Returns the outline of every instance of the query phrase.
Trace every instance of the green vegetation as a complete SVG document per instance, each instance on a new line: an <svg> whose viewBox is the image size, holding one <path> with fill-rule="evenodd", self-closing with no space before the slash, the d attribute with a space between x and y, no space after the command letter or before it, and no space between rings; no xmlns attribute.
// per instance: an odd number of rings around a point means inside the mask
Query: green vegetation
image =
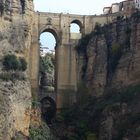
<svg viewBox="0 0 140 140"><path fill-rule="evenodd" d="M27 68L27 63L24 58L19 58L18 60L17 56L16 56L12 54L7 54L9 55L4 56L3 60L3 64L4 68L8 71L12 70L16 71L14 70L25 71Z"/></svg>
<svg viewBox="0 0 140 140"><path fill-rule="evenodd" d="M0 79L4 81L9 81L22 80L26 80L25 74L24 73L14 72L9 71L11 72L7 71L9 72L4 72L0 73Z"/></svg>
<svg viewBox="0 0 140 140"><path fill-rule="evenodd" d="M9 55L4 56L3 61L4 70L7 70L5 71L0 73L0 79L4 81L8 81L21 80L26 80L25 74L23 73L21 73L27 69L27 63L24 58L16 58L18 57L12 54L7 54Z"/></svg>
<svg viewBox="0 0 140 140"><path fill-rule="evenodd" d="M121 48L120 44L116 43L115 41L113 44L112 42L111 53L111 59L110 57L111 64L111 68L112 72L114 72L116 68L116 66L117 66L120 59L122 55L122 46Z"/></svg>
<svg viewBox="0 0 140 140"><path fill-rule="evenodd" d="M27 68L27 63L24 58L21 58L20 56L19 60L20 64L19 69L23 71L25 71Z"/></svg>
<svg viewBox="0 0 140 140"><path fill-rule="evenodd" d="M36 100L33 100L32 103L32 108L38 108L40 106L40 102Z"/></svg>
<svg viewBox="0 0 140 140"><path fill-rule="evenodd" d="M93 31L89 34L85 35L84 37L80 39L77 46L76 47L77 52L80 53L85 53L87 48L87 46L89 43L89 42L93 36L98 36L102 34L103 32L103 30L100 24L96 23L94 30L95 31Z"/></svg>
<svg viewBox="0 0 140 140"><path fill-rule="evenodd" d="M55 61L55 57L54 59L55 56L53 54L49 53L48 52L45 56L40 58L40 72L43 73L45 72L45 69L48 73L52 73L53 69L54 71L54 67L55 63L54 65Z"/></svg>
<svg viewBox="0 0 140 140"><path fill-rule="evenodd" d="M140 11L136 10L136 12L135 12L131 15L131 19L132 17L136 22L139 18L140 20Z"/></svg>
<svg viewBox="0 0 140 140"><path fill-rule="evenodd" d="M66 110L63 110L59 115L59 123L64 123L67 127L72 126L70 127L74 127L72 131L72 136L67 136L67 140L88 140L92 139L93 140L97 140L100 130L101 123L101 119L103 119L103 113L105 110L113 114L117 113L114 118L115 123L113 124L115 129L118 134L119 135L115 136L114 140L122 139L127 133L132 132L136 133L137 136L139 131L137 128L137 132L134 127L139 126L140 122L139 118L140 114L131 112L129 112L129 116L126 112L126 114L121 114L121 115L117 112L121 112L121 107L123 104L127 104L128 108L134 105L139 103L140 94L140 85L135 85L137 86L130 86L120 90L114 89L108 90L103 96L98 98L92 97L88 98L86 101L81 104L76 104ZM116 115L118 114L119 116Z"/></svg>
<svg viewBox="0 0 140 140"><path fill-rule="evenodd" d="M93 133L89 133L87 137L87 140L97 140L97 138L95 134Z"/></svg>
<svg viewBox="0 0 140 140"><path fill-rule="evenodd" d="M38 127L32 126L31 125L29 131L30 135L30 139L33 140L54 140L53 136L52 136L48 127L44 122L42 125L43 126Z"/></svg>
<svg viewBox="0 0 140 140"><path fill-rule="evenodd" d="M118 54L118 50L119 51L121 47L120 44L119 44L115 42L113 43L112 44L112 53L114 56L117 52Z"/></svg>
<svg viewBox="0 0 140 140"><path fill-rule="evenodd" d="M3 64L6 70L18 70L20 66L20 64L16 56L15 55L11 55L9 54L5 56L3 60Z"/></svg>

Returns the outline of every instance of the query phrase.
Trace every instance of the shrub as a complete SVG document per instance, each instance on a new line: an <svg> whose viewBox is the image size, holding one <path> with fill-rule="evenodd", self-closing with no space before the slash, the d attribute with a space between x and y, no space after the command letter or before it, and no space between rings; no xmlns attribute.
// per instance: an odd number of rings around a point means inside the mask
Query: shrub
<svg viewBox="0 0 140 140"><path fill-rule="evenodd" d="M4 66L6 70L18 70L25 71L27 68L27 63L24 58L19 58L18 60L17 56L16 56L12 54L10 54L6 55L3 59L3 66Z"/></svg>
<svg viewBox="0 0 140 140"><path fill-rule="evenodd" d="M55 62L54 57L52 54L47 53L45 57L41 57L40 60L40 72L44 72L43 73L46 71L51 74L54 70L54 60Z"/></svg>
<svg viewBox="0 0 140 140"><path fill-rule="evenodd" d="M3 64L6 70L18 70L20 66L20 64L16 56L12 54L12 55L9 54L5 56L3 62Z"/></svg>
<svg viewBox="0 0 140 140"><path fill-rule="evenodd" d="M43 126L38 127L32 126L31 125L29 131L31 140L54 140L54 139L48 127L44 122L42 125Z"/></svg>
<svg viewBox="0 0 140 140"><path fill-rule="evenodd" d="M87 137L87 140L97 140L96 134L92 133L89 133Z"/></svg>
<svg viewBox="0 0 140 140"><path fill-rule="evenodd" d="M116 66L117 66L120 59L122 55L122 47L119 45L121 44L119 44L115 42L115 43L112 44L111 53L112 54L111 57L111 68L112 72L114 72L116 68Z"/></svg>
<svg viewBox="0 0 140 140"><path fill-rule="evenodd" d="M112 44L112 54L114 55L118 53L121 47L120 44L119 44L115 42Z"/></svg>
<svg viewBox="0 0 140 140"><path fill-rule="evenodd" d="M132 12L131 18L134 18L135 20L140 18L140 13L137 9L133 14Z"/></svg>
<svg viewBox="0 0 140 140"><path fill-rule="evenodd" d="M9 81L14 79L12 78L14 78L12 74L8 72L9 73L1 73L0 75L0 79L4 81Z"/></svg>
<svg viewBox="0 0 140 140"><path fill-rule="evenodd" d="M24 74L25 73L11 72L2 72L4 73L0 73L0 79L4 81L8 81L21 80L26 80L26 78Z"/></svg>
<svg viewBox="0 0 140 140"><path fill-rule="evenodd" d="M35 100L33 100L32 103L32 108L36 108L40 106L40 102L39 102Z"/></svg>
<svg viewBox="0 0 140 140"><path fill-rule="evenodd" d="M27 68L27 63L24 58L19 58L20 64L20 70L25 71Z"/></svg>

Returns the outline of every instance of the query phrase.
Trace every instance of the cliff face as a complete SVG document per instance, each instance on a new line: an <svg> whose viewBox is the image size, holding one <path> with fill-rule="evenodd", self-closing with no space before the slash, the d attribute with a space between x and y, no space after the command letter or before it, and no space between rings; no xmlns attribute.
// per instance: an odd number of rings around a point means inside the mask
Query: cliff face
<svg viewBox="0 0 140 140"><path fill-rule="evenodd" d="M131 85L135 85L139 83L140 81L140 64L139 66L140 58L140 45L139 41L140 37L140 22L139 17L131 17L133 18L122 20L117 20L116 22L106 25L103 27L96 26L96 30L92 33L92 37L88 40L90 40L87 46L81 46L86 48L84 52L79 52L79 56L84 58L80 63L79 67L82 72L83 78L86 82L91 91L91 94L97 96L102 95L106 87L115 87L119 88L124 87Z"/></svg>
<svg viewBox="0 0 140 140"><path fill-rule="evenodd" d="M102 27L98 25L96 26L94 31L86 38L86 37L80 42L85 42L86 46L79 45L77 49L79 56L79 70L81 78L81 81L85 83L88 88L91 95L98 97L89 102L82 114L86 114L86 117L89 117L89 122L88 123L90 131L95 132L97 135L99 140L139 140L140 136L139 130L140 126L140 120L139 122L140 112L139 105L140 101L140 66L140 13L134 13L130 19L118 19L116 22L105 25Z"/></svg>
<svg viewBox="0 0 140 140"><path fill-rule="evenodd" d="M28 131L30 122L30 118L31 102L31 98L30 83L26 81L19 81L11 82L13 81L5 82L1 81L0 92L0 112L1 110L0 119L0 126L1 124L0 131L0 138L8 140L15 135L16 132L21 132L25 135L28 135Z"/></svg>
<svg viewBox="0 0 140 140"><path fill-rule="evenodd" d="M31 0L15 0L13 1L4 1L0 2L0 6L2 7L0 13L0 66L1 64L0 71L0 125L0 139L3 140L3 139L10 140L20 132L21 135L25 135L25 139L27 135L28 137L29 132L28 132L30 121L31 99L31 89L29 79L29 66L28 64L27 69L25 72L19 71L6 71L2 65L4 56L8 54L13 54L17 56L17 57L21 57L25 58L27 62L29 62L31 39L32 28L33 20L33 1Z"/></svg>

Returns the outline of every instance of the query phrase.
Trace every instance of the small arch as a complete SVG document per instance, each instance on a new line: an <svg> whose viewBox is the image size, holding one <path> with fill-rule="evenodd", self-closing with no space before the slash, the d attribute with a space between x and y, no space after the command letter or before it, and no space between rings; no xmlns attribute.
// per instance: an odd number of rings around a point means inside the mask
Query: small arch
<svg viewBox="0 0 140 140"><path fill-rule="evenodd" d="M41 102L41 116L44 121L48 124L51 124L53 118L55 117L56 113L56 103L52 98L47 96L48 97L44 97L40 102Z"/></svg>
<svg viewBox="0 0 140 140"><path fill-rule="evenodd" d="M71 31L77 33L82 33L82 25L81 21L77 20L73 20L71 23L71 27L70 25L71 29ZM74 28L76 29L73 29ZM76 31L73 31L74 30ZM79 30L79 31L78 32L78 30Z"/></svg>

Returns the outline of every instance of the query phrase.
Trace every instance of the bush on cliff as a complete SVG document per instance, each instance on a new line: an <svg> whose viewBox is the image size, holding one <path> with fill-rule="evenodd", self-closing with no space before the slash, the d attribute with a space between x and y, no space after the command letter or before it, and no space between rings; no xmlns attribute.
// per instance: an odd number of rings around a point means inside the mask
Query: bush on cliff
<svg viewBox="0 0 140 140"><path fill-rule="evenodd" d="M55 61L54 63L55 60L54 55L50 53L47 53L45 56L40 58L40 71L41 73L46 71L51 74L54 70Z"/></svg>
<svg viewBox="0 0 140 140"><path fill-rule="evenodd" d="M103 29L99 23L96 23L94 30L90 33L81 38L78 43L76 47L74 48L76 49L78 53L85 53L87 49L87 47L89 43L93 36L99 36L103 34Z"/></svg>
<svg viewBox="0 0 140 140"><path fill-rule="evenodd" d="M15 55L11 55L9 54L5 56L3 62L3 64L6 70L15 70L19 69L19 66L20 64L16 56Z"/></svg>
<svg viewBox="0 0 140 140"><path fill-rule="evenodd" d="M50 131L49 127L44 123L39 127L34 126L30 126L29 132L30 134L30 139L33 140L54 140L53 136Z"/></svg>
<svg viewBox="0 0 140 140"><path fill-rule="evenodd" d="M9 70L18 70L25 71L27 68L27 63L24 58L19 58L18 60L17 56L16 56L12 54L7 54L9 55L4 56L3 60L3 64L4 68L8 71Z"/></svg>
<svg viewBox="0 0 140 140"><path fill-rule="evenodd" d="M24 58L19 58L20 64L20 70L25 71L27 68L27 63Z"/></svg>

